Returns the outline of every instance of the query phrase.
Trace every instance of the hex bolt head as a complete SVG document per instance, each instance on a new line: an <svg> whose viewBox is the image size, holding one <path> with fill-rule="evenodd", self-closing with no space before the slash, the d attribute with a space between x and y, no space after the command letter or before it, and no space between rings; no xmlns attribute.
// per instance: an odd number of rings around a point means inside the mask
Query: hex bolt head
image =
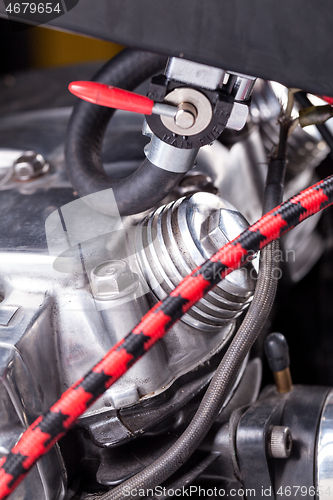
<svg viewBox="0 0 333 500"><path fill-rule="evenodd" d="M129 267L125 261L118 260L116 261L107 261L94 268L91 272L91 286L94 297L100 300L110 300L123 297L136 289L139 283L137 275L131 271Z"/></svg>
<svg viewBox="0 0 333 500"><path fill-rule="evenodd" d="M229 208L223 208L213 212L203 224L202 228L202 232L208 234L205 238L209 246L214 253L224 245L235 238L248 227L248 223L243 215ZM232 288L233 292L231 292L231 288L227 289L230 293L247 294L249 290L254 290L255 286L255 278L257 274L258 263L250 256L251 261L242 268L235 271L225 278Z"/></svg>
<svg viewBox="0 0 333 500"><path fill-rule="evenodd" d="M49 167L42 155L37 153L33 151L27 151L20 157L15 161L14 166L14 172L15 178L22 181L26 181L39 176L47 172Z"/></svg>
<svg viewBox="0 0 333 500"><path fill-rule="evenodd" d="M289 457L291 453L292 449L292 437L291 432L289 428L284 426L274 426L271 432L270 441L270 453L273 458L280 458L285 459Z"/></svg>
<svg viewBox="0 0 333 500"><path fill-rule="evenodd" d="M239 235L242 231L248 227L248 223L245 218L240 213L227 209L216 210L209 218L208 225L208 237L213 244L218 248L219 248Z"/></svg>

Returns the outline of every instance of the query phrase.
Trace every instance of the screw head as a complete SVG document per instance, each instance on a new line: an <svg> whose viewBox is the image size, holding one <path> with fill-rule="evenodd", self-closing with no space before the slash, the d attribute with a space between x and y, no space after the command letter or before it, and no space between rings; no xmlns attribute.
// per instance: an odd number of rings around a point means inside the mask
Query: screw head
<svg viewBox="0 0 333 500"><path fill-rule="evenodd" d="M98 300L110 300L122 297L134 291L138 285L138 278L136 274L132 272L126 262L120 260L118 261L107 261L94 268L91 272L91 286L93 294Z"/></svg>
<svg viewBox="0 0 333 500"><path fill-rule="evenodd" d="M17 159L14 165L14 172L16 179L23 181L32 179L44 173L46 173L49 167L42 155L37 153L33 151L28 151Z"/></svg>
<svg viewBox="0 0 333 500"><path fill-rule="evenodd" d="M289 428L284 426L274 426L271 433L270 440L270 453L273 458L281 458L285 459L289 457L291 453L292 449L292 437L291 432Z"/></svg>

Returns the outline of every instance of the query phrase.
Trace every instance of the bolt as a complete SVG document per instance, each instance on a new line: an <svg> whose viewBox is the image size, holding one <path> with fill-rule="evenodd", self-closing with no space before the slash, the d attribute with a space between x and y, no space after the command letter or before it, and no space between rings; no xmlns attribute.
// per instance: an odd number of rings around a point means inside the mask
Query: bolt
<svg viewBox="0 0 333 500"><path fill-rule="evenodd" d="M246 220L240 213L227 209L221 209L214 212L208 219L208 238L217 249L235 238L244 230L249 226Z"/></svg>
<svg viewBox="0 0 333 500"><path fill-rule="evenodd" d="M94 297L101 300L109 300L122 297L134 291L138 285L138 280L137 275L132 272L126 262L120 260L118 261L108 261L94 268L91 272L91 286Z"/></svg>
<svg viewBox="0 0 333 500"><path fill-rule="evenodd" d="M273 458L287 458L290 456L292 449L292 437L291 432L289 428L284 426L274 426L271 432L270 441L270 453Z"/></svg>
<svg viewBox="0 0 333 500"><path fill-rule="evenodd" d="M14 174L17 179L23 181L29 180L45 173L48 171L49 167L42 155L37 153L33 151L26 151L22 156L18 158L14 164Z"/></svg>
<svg viewBox="0 0 333 500"><path fill-rule="evenodd" d="M201 232L208 235L203 240L204 245L208 245L211 251L215 252L224 245L235 238L248 227L248 223L243 215L231 209L223 208L213 212L203 224ZM224 286L228 286L228 292L241 295L244 294L247 296L249 290L253 291L255 287L255 281L257 274L257 261L247 263L243 268L236 270L226 278L226 282ZM251 256L251 261L253 260L255 256Z"/></svg>
<svg viewBox="0 0 333 500"><path fill-rule="evenodd" d="M187 129L191 128L194 124L196 120L197 115L197 111L196 109L192 104L188 103L182 103L178 105L178 110L174 118L175 124L181 128L186 129Z"/></svg>

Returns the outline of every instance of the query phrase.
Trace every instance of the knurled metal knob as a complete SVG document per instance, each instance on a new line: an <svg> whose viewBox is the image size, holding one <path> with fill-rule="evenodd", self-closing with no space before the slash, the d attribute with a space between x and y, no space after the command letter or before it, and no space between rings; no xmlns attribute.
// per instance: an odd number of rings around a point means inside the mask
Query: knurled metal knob
<svg viewBox="0 0 333 500"><path fill-rule="evenodd" d="M274 426L271 433L270 442L270 450L272 458L287 458L290 456L292 448L292 439L291 432L289 428L284 426Z"/></svg>

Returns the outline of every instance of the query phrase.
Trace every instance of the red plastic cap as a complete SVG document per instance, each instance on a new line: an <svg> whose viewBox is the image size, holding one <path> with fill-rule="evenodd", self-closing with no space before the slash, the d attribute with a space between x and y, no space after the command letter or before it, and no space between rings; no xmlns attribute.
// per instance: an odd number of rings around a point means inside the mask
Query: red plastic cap
<svg viewBox="0 0 333 500"><path fill-rule="evenodd" d="M154 106L154 102L148 98L125 90L99 83L86 81L78 81L70 83L69 88L70 92L84 100L96 104L108 107L150 115Z"/></svg>

